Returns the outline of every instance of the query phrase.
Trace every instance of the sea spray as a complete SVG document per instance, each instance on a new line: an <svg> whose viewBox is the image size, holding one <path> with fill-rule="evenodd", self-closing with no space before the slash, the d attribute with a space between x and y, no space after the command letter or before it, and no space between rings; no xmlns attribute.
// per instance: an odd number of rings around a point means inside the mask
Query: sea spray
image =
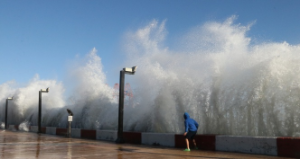
<svg viewBox="0 0 300 159"><path fill-rule="evenodd" d="M19 125L18 130L23 131L24 131L28 132L30 129L30 124L31 126L30 122L26 121L23 122Z"/></svg>
<svg viewBox="0 0 300 159"><path fill-rule="evenodd" d="M48 109L64 107L65 103L63 97L64 89L62 83L58 82L54 80L40 80L38 75L35 76L28 84L23 87L19 88L15 88L14 84L10 82L5 83L0 85L0 89L7 85L10 88L6 95L1 96L1 102L5 101L8 96L13 96L14 98L8 102L8 125L13 124L19 125L22 122L27 120L33 124L37 124L38 100L39 98L38 93L40 89L44 89L50 87L53 89L51 94L43 93L43 108L42 110L43 114L46 114ZM2 121L6 120L5 119L5 105L3 102L1 110L3 110L1 116Z"/></svg>
<svg viewBox="0 0 300 159"><path fill-rule="evenodd" d="M279 43L269 42L258 44L251 43L251 38L246 36L251 27L252 23L246 26L233 23L236 17L232 16L223 22L209 22L194 28L184 36L175 49L164 46L165 39L167 39L166 21L160 22L153 20L146 26L135 31L127 33L124 44L127 56L120 68L137 65L138 69L135 75L126 77L126 82L130 82L133 89L134 98L125 100L124 115L124 131L176 133L184 133L183 113L187 112L200 124L198 133L207 134L266 136L298 136L300 132L299 124L300 102L300 45L291 45L286 42ZM102 68L101 59L94 48L90 53L76 64L68 73L74 85L71 96L64 102L62 94L65 88L62 83L51 80L41 80L37 77L24 88L14 88L8 83L0 84L0 100L2 109L6 97L14 95L15 99L9 103L12 115L9 119L10 124L19 124L26 120L33 125L37 125L38 90L43 88L50 87L50 92L43 95L43 113L42 126L67 127L67 108L74 112L74 120L71 127L90 129L104 129L117 130L118 112L118 100L114 99L113 88L107 86L107 80ZM2 122L5 117L1 116ZM119 79L108 79L117 81Z"/></svg>
<svg viewBox="0 0 300 159"><path fill-rule="evenodd" d="M139 69L133 79L136 86L135 92L142 108L134 117L128 115L132 112L125 113L125 118L136 118L137 125L147 122L151 123L146 130L153 132L170 132L183 133L182 113L186 111L199 122L200 126L198 132L206 134L247 135L280 136L295 136L300 131L299 124L300 120L298 116L300 112L299 102L300 88L300 45L290 45L286 42L280 43L273 43L251 44L251 39L245 35L252 25L244 26L234 23L234 15L222 23L216 22L209 22L192 30L185 38L183 47L178 52L161 45L165 35L164 22L160 23L155 20L145 27L131 33L127 41L131 41L130 45L125 45L128 52L131 52L127 65L132 64L138 65ZM143 131L141 126L135 126L135 131ZM152 115L144 115L145 111ZM129 121L126 126L133 125Z"/></svg>

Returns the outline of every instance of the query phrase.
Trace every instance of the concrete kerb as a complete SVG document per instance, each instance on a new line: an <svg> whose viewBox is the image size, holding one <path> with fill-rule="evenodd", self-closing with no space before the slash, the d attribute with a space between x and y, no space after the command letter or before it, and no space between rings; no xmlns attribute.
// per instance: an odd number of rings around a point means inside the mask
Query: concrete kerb
<svg viewBox="0 0 300 159"><path fill-rule="evenodd" d="M81 129L74 129L72 128L71 132L71 136L75 138L81 138ZM54 127L46 127L46 134L55 135L56 135L56 129L58 128ZM33 132L37 133L38 131L38 126L30 126L29 132Z"/></svg>
<svg viewBox="0 0 300 159"><path fill-rule="evenodd" d="M8 130L13 131L17 131L16 126L14 125L9 125Z"/></svg>
<svg viewBox="0 0 300 159"><path fill-rule="evenodd" d="M38 131L38 126L30 126L30 127L29 131L32 132L33 132L37 133Z"/></svg>
<svg viewBox="0 0 300 159"><path fill-rule="evenodd" d="M77 138L81 138L81 129L72 128L71 131L71 137Z"/></svg>
<svg viewBox="0 0 300 159"><path fill-rule="evenodd" d="M254 137L236 136L218 135L220 136L216 136L216 151L240 152L243 153L257 154L270 155L277 156L277 145L276 141L277 137Z"/></svg>

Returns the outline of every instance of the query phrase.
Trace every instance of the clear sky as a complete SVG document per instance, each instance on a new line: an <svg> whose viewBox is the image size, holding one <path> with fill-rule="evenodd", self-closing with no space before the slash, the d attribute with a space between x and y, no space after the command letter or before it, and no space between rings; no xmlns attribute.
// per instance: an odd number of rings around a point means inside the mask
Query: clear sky
<svg viewBox="0 0 300 159"><path fill-rule="evenodd" d="M91 51L95 47L98 51L97 55L101 56L104 72L107 76L108 82L111 86L118 81L119 70L122 68L122 40L127 31L133 31L155 19L159 21L166 20L166 29L168 33L166 38L166 42L169 48L175 47L173 41L177 38L183 35L191 29L208 21L223 21L233 15L239 16L235 22L244 25L255 22L248 34L254 43L266 41L279 42L285 41L294 45L300 44L300 1L294 0L175 0L100 0L88 0L90 1L66 0L62 1L56 0L47 1L19 0L0 0L0 85L8 81L14 80L19 83L26 83L32 79L38 73L41 79L54 79L59 81L63 81L68 63L73 60L76 56L83 56Z"/></svg>

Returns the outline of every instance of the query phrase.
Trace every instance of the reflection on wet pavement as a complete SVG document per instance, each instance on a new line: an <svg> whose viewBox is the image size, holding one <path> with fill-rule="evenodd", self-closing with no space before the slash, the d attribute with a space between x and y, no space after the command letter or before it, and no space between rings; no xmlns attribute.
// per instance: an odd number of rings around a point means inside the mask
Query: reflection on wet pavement
<svg viewBox="0 0 300 159"><path fill-rule="evenodd" d="M184 158L188 159L193 158L222 159L241 159L241 158L245 159L258 158L281 159L282 157L254 155L234 153L218 152L197 150L193 150L190 152L183 152L182 149L156 147L152 147L141 145L117 144L110 142L92 140L88 140L72 138L68 138L42 134L19 132L15 132L0 130L0 156L4 159L29 159L33 158L50 159L59 159L63 158L68 159L74 158L83 159L104 158L113 159L130 159L134 158L161 159L159 158L168 159L175 159Z"/></svg>

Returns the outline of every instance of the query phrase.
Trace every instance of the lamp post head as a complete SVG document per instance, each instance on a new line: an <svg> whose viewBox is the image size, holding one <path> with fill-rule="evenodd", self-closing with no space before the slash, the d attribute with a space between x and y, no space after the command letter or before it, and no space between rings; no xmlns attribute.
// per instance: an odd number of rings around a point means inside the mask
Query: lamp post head
<svg viewBox="0 0 300 159"><path fill-rule="evenodd" d="M13 97L8 97L7 100L13 100Z"/></svg>
<svg viewBox="0 0 300 159"><path fill-rule="evenodd" d="M69 109L67 109L67 111L69 115L69 116L73 116L73 112Z"/></svg>
<svg viewBox="0 0 300 159"><path fill-rule="evenodd" d="M132 69L133 72L136 72L137 66L133 66Z"/></svg>
<svg viewBox="0 0 300 159"><path fill-rule="evenodd" d="M44 92L48 93L49 91L49 87L46 89L42 89L39 91Z"/></svg>
<svg viewBox="0 0 300 159"><path fill-rule="evenodd" d="M136 72L137 66L133 66L132 68L123 68L123 72L124 70L126 74L134 74Z"/></svg>

